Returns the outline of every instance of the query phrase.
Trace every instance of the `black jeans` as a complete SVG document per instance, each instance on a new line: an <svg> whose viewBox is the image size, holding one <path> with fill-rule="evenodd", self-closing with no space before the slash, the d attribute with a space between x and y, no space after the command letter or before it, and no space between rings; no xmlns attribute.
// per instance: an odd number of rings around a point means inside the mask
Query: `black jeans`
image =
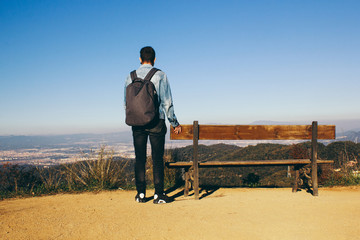
<svg viewBox="0 0 360 240"><path fill-rule="evenodd" d="M155 190L155 194L162 194L164 191L164 160L163 162L165 140L165 136L167 129L165 124L165 120L160 119L156 125L148 127L132 127L133 137L133 142L135 150L135 176L136 186L138 193L145 193L146 189L145 170L146 159L147 141L149 136L151 146L151 150L153 165L153 175Z"/></svg>

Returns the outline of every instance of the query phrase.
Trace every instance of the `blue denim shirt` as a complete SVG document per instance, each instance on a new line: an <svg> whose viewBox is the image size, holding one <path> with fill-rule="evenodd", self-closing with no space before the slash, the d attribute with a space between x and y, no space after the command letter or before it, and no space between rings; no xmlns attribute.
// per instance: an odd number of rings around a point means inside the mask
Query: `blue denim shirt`
<svg viewBox="0 0 360 240"><path fill-rule="evenodd" d="M154 85L158 94L159 101L160 105L159 110L159 115L160 119L165 119L165 115L167 117L170 123L173 127L177 127L179 124L175 115L174 110L172 96L170 87L169 82L165 73L161 71L157 71L153 77L152 77L151 81ZM142 64L136 71L137 76L140 78L145 78L146 74L154 67L150 64ZM129 73L126 79L125 83L124 94L124 105L126 108L126 88L132 81Z"/></svg>

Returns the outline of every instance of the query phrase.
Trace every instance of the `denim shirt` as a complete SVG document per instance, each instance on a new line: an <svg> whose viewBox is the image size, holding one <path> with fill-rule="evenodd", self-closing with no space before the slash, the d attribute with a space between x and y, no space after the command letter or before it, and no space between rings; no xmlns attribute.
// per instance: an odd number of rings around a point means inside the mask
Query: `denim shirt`
<svg viewBox="0 0 360 240"><path fill-rule="evenodd" d="M159 119L165 119L165 114L168 119L170 123L173 127L177 127L179 124L175 115L174 110L172 96L170 87L169 82L165 73L161 71L157 71L153 77L152 77L151 81L154 85L158 94L159 104L160 102L159 113ZM138 77L144 79L147 74L153 67L151 64L143 64L135 71ZM126 88L132 81L129 73L125 81L124 96L124 103L126 109Z"/></svg>

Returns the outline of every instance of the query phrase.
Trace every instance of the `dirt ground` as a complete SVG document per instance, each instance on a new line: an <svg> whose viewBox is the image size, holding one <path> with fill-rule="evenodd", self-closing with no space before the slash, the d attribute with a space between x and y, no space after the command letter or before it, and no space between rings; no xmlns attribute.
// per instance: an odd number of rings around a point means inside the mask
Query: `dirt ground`
<svg viewBox="0 0 360 240"><path fill-rule="evenodd" d="M319 189L319 197L314 197L304 191L292 194L291 189L253 189L235 188L231 189L221 188L209 194L203 193L203 198L197 201L190 197L186 198L180 194L181 188L171 192L168 196L177 196L173 203L161 205L156 205L149 201L145 203L138 203L134 201L135 192L122 190L98 193L68 194L21 199L13 199L0 201L0 239L175 239L284 239L288 240L297 239L334 239L338 240L347 239L360 239L360 187L337 188Z"/></svg>

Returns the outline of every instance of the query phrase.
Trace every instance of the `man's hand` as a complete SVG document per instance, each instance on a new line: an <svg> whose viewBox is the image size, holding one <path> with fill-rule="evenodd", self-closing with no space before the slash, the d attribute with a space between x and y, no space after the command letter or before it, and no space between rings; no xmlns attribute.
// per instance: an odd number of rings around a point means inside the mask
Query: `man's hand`
<svg viewBox="0 0 360 240"><path fill-rule="evenodd" d="M182 129L181 125L178 125L178 126L173 129L175 130L173 130L175 134L177 134L181 133Z"/></svg>

